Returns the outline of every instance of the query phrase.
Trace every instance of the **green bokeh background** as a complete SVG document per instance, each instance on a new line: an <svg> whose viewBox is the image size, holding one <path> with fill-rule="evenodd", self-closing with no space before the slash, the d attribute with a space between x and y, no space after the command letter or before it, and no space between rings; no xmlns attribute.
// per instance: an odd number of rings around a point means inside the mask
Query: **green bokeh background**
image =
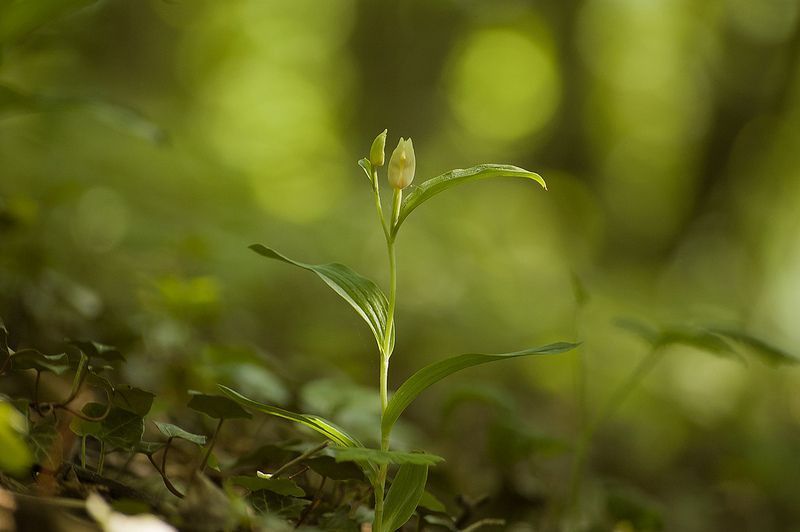
<svg viewBox="0 0 800 532"><path fill-rule="evenodd" d="M68 337L88 337L118 345L129 355L128 379L159 394L162 412L186 401L182 389L234 382L271 401L329 414L370 438L377 404L377 358L369 329L312 275L258 258L246 246L260 241L305 262L340 261L386 285L385 251L368 184L355 161L366 154L373 136L387 127L392 148L400 135L414 138L418 182L448 170L484 162L515 164L542 173L551 190L513 179L468 185L431 200L408 220L399 239L398 339L391 382L395 386L422 364L461 352L502 352L559 340L585 340L589 408L597 407L646 352L644 344L614 324L622 316L659 323L730 323L797 354L800 349L800 11L798 0L634 0L446 1L103 0L74 12L48 15L30 28L2 14L15 0L0 0L0 310L15 342L46 348ZM587 502L619 485L653 502L669 530L786 530L800 522L800 376L797 369L719 358L676 346L600 434L589 470ZM574 442L580 423L575 354L470 371L423 395L398 433L398 446L421 446L448 457L447 481L466 494L503 493L529 501L564 491L570 456L535 445L518 459L508 450L519 433L494 441L487 430L507 399L519 405L516 420L537 438ZM572 284L577 274L591 298L579 313Z"/></svg>

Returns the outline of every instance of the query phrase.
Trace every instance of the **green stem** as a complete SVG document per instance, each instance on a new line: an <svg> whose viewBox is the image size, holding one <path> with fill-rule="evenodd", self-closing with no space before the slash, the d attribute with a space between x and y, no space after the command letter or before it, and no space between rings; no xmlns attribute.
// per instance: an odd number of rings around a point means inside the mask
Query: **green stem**
<svg viewBox="0 0 800 532"><path fill-rule="evenodd" d="M383 417L388 405L388 380L389 362L393 349L392 339L394 332L394 315L396 303L397 281L395 243L394 237L383 223L386 237L389 266L389 288L387 320L380 364L380 386L381 412ZM388 475L388 464L382 464L379 468L378 474L374 488L375 496L375 517L373 525L373 531L381 532L383 519L385 486ZM393 228L398 220L402 196L402 189L394 189L391 223ZM382 433L381 440L381 450L385 451L389 450L389 433ZM385 221L382 214L381 219Z"/></svg>
<svg viewBox="0 0 800 532"><path fill-rule="evenodd" d="M592 421L586 424L576 449L571 476L569 494L567 501L567 509L571 509L579 497L585 464L590 445L599 427L611 417L648 373L654 368L661 358L663 351L657 347L653 347L649 353L639 363L623 383L617 388Z"/></svg>
<svg viewBox="0 0 800 532"><path fill-rule="evenodd" d="M86 466L87 459L86 452L86 447L87 435L83 435L81 438L81 465L85 470Z"/></svg>
<svg viewBox="0 0 800 532"><path fill-rule="evenodd" d="M206 451L198 467L198 472L203 473L209 459L224 420L224 418L221 418L218 423L214 432L210 440Z"/></svg>
<svg viewBox="0 0 800 532"><path fill-rule="evenodd" d="M97 474L102 476L104 466L105 454L105 443L100 439L99 446L99 457L97 465Z"/></svg>
<svg viewBox="0 0 800 532"><path fill-rule="evenodd" d="M294 465L303 461L312 456L326 447L330 444L330 440L326 440L326 441L311 449L302 453L302 454L280 466L275 472L271 474L270 478L276 478L282 473Z"/></svg>

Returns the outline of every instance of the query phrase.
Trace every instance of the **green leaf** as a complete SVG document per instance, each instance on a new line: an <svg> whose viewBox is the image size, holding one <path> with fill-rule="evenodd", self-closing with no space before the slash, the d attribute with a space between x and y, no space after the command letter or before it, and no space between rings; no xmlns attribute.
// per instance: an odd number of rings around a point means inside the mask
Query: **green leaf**
<svg viewBox="0 0 800 532"><path fill-rule="evenodd" d="M139 446L144 430L144 419L131 411L116 407L112 407L104 419L95 421L82 419L78 417L73 418L70 424L70 429L79 436L91 436L104 443L112 449L119 449L130 450L135 449ZM87 403L81 411L86 417L96 418L101 416L106 412L107 406L99 403Z"/></svg>
<svg viewBox="0 0 800 532"><path fill-rule="evenodd" d="M392 483L385 500L384 509L384 518L380 532L394 532L399 529L411 518L425 491L425 486L427 481L428 467L424 465L406 464L400 467Z"/></svg>
<svg viewBox="0 0 800 532"><path fill-rule="evenodd" d="M381 465L394 464L400 465L405 464L410 464L432 466L444 461L444 458L436 455L419 452L408 452L386 451L362 447L333 447L329 449L333 452L337 462L343 462L347 461L358 462L368 462Z"/></svg>
<svg viewBox="0 0 800 532"><path fill-rule="evenodd" d="M113 406L124 409L143 417L147 415L151 409L155 394L143 390L129 385L122 385L114 387Z"/></svg>
<svg viewBox="0 0 800 532"><path fill-rule="evenodd" d="M396 234L400 226L408 215L420 205L434 196L454 186L471 181L482 179L498 177L518 177L530 179L536 181L545 189L547 188L544 180L540 175L515 166L492 164L484 164L465 169L455 169L446 173L430 179L411 189L410 193L406 196L401 205L399 217L392 229L392 235Z"/></svg>
<svg viewBox="0 0 800 532"><path fill-rule="evenodd" d="M150 455L162 449L166 446L166 442L158 442L140 441L136 446L136 451L148 455Z"/></svg>
<svg viewBox="0 0 800 532"><path fill-rule="evenodd" d="M440 513L447 513L445 505L438 498L428 491L426 490L423 494L418 504L418 506L430 511Z"/></svg>
<svg viewBox="0 0 800 532"><path fill-rule="evenodd" d="M254 477L250 476L235 476L230 478L230 482L251 491L267 490L280 495L289 496L301 497L305 496L305 492L292 480L280 478L275 479L271 478L265 478L258 476Z"/></svg>
<svg viewBox="0 0 800 532"><path fill-rule="evenodd" d="M205 435L200 435L189 432L174 424L158 422L159 421L153 421L157 428L161 433L163 435L168 438L179 438L196 444L202 446L206 444L207 439Z"/></svg>
<svg viewBox="0 0 800 532"><path fill-rule="evenodd" d="M26 418L7 401L0 400L0 450L0 471L6 472L12 475L21 475L28 471L34 460L33 454L24 440L24 433L26 429ZM0 336L3 328L0 321Z"/></svg>
<svg viewBox="0 0 800 532"><path fill-rule="evenodd" d="M351 462L338 462L333 458L329 456L320 456L308 459L304 463L317 473L333 480L352 480L365 481L364 472L355 464Z"/></svg>
<svg viewBox="0 0 800 532"><path fill-rule="evenodd" d="M189 393L192 396L187 407L216 419L252 418L251 414L244 410L234 401L226 397L214 395L209 395L190 390Z"/></svg>
<svg viewBox="0 0 800 532"><path fill-rule="evenodd" d="M726 357L731 357L737 355L729 343L718 334L706 328L687 325L668 325L656 328L636 319L626 318L617 321L617 325L642 338L654 348L666 347L672 345L684 345L696 348L705 352Z"/></svg>
<svg viewBox="0 0 800 532"><path fill-rule="evenodd" d="M63 441L54 419L49 418L39 422L32 427L27 438L28 443L33 453L36 463L51 471L56 471L61 464L63 457Z"/></svg>
<svg viewBox="0 0 800 532"><path fill-rule="evenodd" d="M383 350L385 332L388 313L388 300L380 288L372 281L358 274L345 265L337 263L314 265L297 262L271 249L259 244L254 244L249 247L257 253L266 257L281 261L313 272L317 275L342 298L349 303L369 326L381 350Z"/></svg>
<svg viewBox="0 0 800 532"><path fill-rule="evenodd" d="M405 381L394 394L390 400L382 418L382 434L386 437L401 414L416 397L423 391L440 380L458 371L477 365L520 357L536 355L549 355L562 353L571 350L580 344L561 342L511 353L497 354L464 354L439 361L422 368Z"/></svg>
<svg viewBox="0 0 800 532"><path fill-rule="evenodd" d="M315 415L299 414L286 410L254 401L223 385L218 385L221 391L233 400L246 407L269 415L286 419L305 426L319 433L341 447L363 447L362 443L356 438L350 435L330 421ZM378 471L374 464L365 463L360 463L370 481Z"/></svg>
<svg viewBox="0 0 800 532"><path fill-rule="evenodd" d="M766 362L773 365L786 364L796 364L800 362L799 358L780 348L761 339L739 330L724 328L711 328L710 331L739 343L749 348Z"/></svg>
<svg viewBox="0 0 800 532"><path fill-rule="evenodd" d="M51 372L60 375L67 371L70 367L68 356L64 353L53 355L46 355L34 349L23 349L14 353L12 357L12 366L14 370L23 370L34 369L38 371Z"/></svg>
<svg viewBox="0 0 800 532"><path fill-rule="evenodd" d="M372 184L373 180L372 172L373 168L372 165L367 158L363 158L358 161L358 165L362 168L367 176L368 179Z"/></svg>
<svg viewBox="0 0 800 532"><path fill-rule="evenodd" d="M99 361L109 363L118 362L116 361L124 362L125 358L115 347L92 341L72 340L68 343L76 348L89 358L90 363L95 364Z"/></svg>

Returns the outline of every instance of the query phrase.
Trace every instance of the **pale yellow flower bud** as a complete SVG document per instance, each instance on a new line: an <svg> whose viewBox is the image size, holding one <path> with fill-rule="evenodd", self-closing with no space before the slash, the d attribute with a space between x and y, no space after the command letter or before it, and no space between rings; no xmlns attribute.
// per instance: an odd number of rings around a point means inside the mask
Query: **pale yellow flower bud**
<svg viewBox="0 0 800 532"><path fill-rule="evenodd" d="M388 179L391 186L397 189L403 189L409 186L414 178L416 161L412 140L401 138L390 159L388 169Z"/></svg>
<svg viewBox="0 0 800 532"><path fill-rule="evenodd" d="M385 128L374 140L371 146L369 160L373 167L380 167L384 165L385 159L385 146L387 134L387 130Z"/></svg>

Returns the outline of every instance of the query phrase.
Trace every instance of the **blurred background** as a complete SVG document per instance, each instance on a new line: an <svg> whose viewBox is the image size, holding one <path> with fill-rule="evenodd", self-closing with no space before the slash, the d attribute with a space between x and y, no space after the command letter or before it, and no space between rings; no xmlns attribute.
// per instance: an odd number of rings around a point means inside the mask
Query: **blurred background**
<svg viewBox="0 0 800 532"><path fill-rule="evenodd" d="M423 447L448 458L430 482L473 498L488 494L512 518L509 530L528 530L568 488L570 459L586 411L596 410L648 351L647 345L614 323L629 316L654 324L720 324L737 327L795 353L800 351L800 6L798 0L573 0L247 1L0 0L0 311L17 345L56 346L64 337L86 337L117 345L128 355L128 381L159 393L156 410L179 413L188 387L210 391L222 381L269 402L331 417L374 442L378 360L370 330L311 274L261 259L246 247L261 241L305 263L341 261L386 286L385 246L367 182L356 163L382 128L389 128L389 150L401 135L415 140L418 183L450 169L488 162L515 164L543 174L550 191L520 180L496 180L462 187L431 201L409 218L399 239L398 337L390 381L394 387L424 363L464 352L505 352L558 340L586 342L580 352L467 371L424 394L396 433L398 447ZM587 466L582 505L598 515L631 512L668 530L795 530L800 522L800 375L795 368L711 356L697 349L675 346L599 432ZM576 277L589 297L583 306L576 301ZM585 363L585 394L580 392L580 353Z"/></svg>

